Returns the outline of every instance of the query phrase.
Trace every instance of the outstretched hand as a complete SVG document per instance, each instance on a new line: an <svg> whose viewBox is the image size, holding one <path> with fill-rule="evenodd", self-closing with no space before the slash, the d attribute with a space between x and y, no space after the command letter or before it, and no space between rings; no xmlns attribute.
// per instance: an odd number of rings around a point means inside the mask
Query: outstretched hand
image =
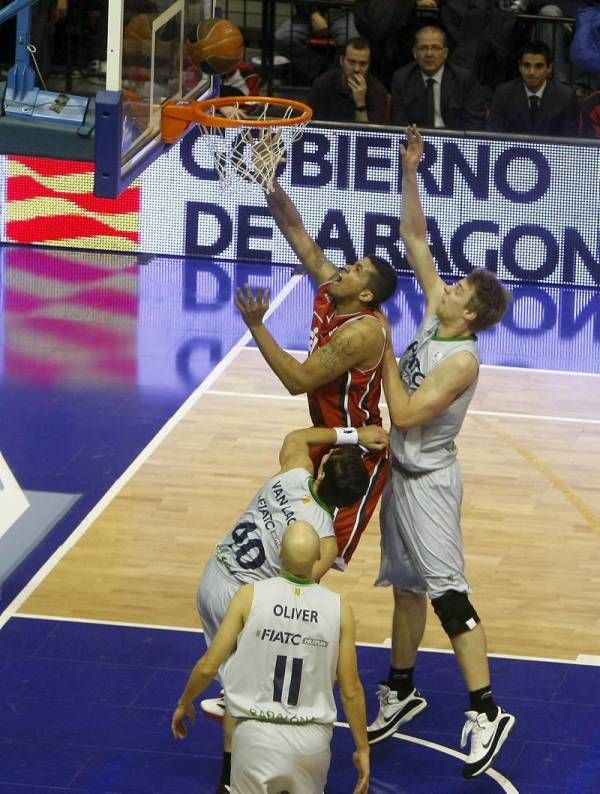
<svg viewBox="0 0 600 794"><path fill-rule="evenodd" d="M416 172L423 153L423 139L416 125L411 125L406 128L406 136L407 140L406 145L400 145L403 167L404 171L412 171Z"/></svg>
<svg viewBox="0 0 600 794"><path fill-rule="evenodd" d="M378 425L371 425L358 428L358 436L359 444L370 450L374 450L381 451L387 449L389 442L389 436L388 432Z"/></svg>
<svg viewBox="0 0 600 794"><path fill-rule="evenodd" d="M283 140L281 131L274 131L268 128L261 128L258 133L258 138L254 138L250 129L247 134L247 139L252 148L252 162L256 170L262 172L267 168L275 170L280 163L285 162L285 144Z"/></svg>
<svg viewBox="0 0 600 794"><path fill-rule="evenodd" d="M250 330L262 324L263 318L269 307L269 289L256 289L256 297L253 293L249 285L247 284L242 288L237 288L234 302L241 314L244 321Z"/></svg>

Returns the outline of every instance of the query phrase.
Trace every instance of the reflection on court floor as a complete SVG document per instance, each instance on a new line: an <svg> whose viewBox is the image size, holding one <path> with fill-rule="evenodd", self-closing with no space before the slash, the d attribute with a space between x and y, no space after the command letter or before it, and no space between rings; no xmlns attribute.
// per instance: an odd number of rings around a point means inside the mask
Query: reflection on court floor
<svg viewBox="0 0 600 794"><path fill-rule="evenodd" d="M0 666L3 681L0 726L0 791L172 792L181 789L211 792L220 767L219 730L203 719L188 742L175 744L168 730L173 701L204 642L196 631L109 625L89 621L74 587L69 608L79 619L68 621L65 612L34 617L16 613L36 585L29 582L94 510L99 516L119 478L133 476L133 462L182 418L185 407L246 343L245 329L231 302L237 285L268 287L279 305L268 323L276 339L289 350L305 350L312 292L309 280L294 278L290 268L8 248L0 249L0 451L37 512L24 515L29 546L8 560L21 529L16 523L0 540L1 583ZM463 782L457 751L466 696L452 655L423 652L419 660L417 684L427 695L431 708L406 728L406 735L373 749L373 792L521 791L576 794L600 791L600 668L585 664L494 658L494 688L501 703L518 716L519 724L498 761L498 776ZM530 413L512 446L562 499L575 528L564 543L564 561L570 546L590 543L589 571L562 572L560 556L546 562L557 589L537 596L542 616L554 615L555 645L573 632L566 658L588 653L597 633L590 618L586 634L576 634L563 615L564 599L595 583L600 521L593 470L576 475L584 490L568 489L528 447L535 423L555 417L545 433L558 461L572 470L584 459L597 463L598 375L600 356L600 296L590 290L525 285L516 287L513 307L499 328L481 337L482 360L489 366L509 367L503 415L483 391L476 417L492 414L499 422L495 437L500 445L510 417ZM238 373L212 392L211 400L235 407L233 438L245 426L270 452L281 440L277 432L244 425L244 416L257 415L266 426L273 416L269 393L290 418L298 405L265 383L252 386ZM422 314L422 298L411 279L405 279L387 308L392 324L397 353ZM354 776L347 728L336 728L329 794L349 792ZM360 647L360 667L372 711L377 680L387 673L388 651L377 647ZM518 599L510 599L514 582L499 579L496 600L518 623ZM520 544L524 564L540 545L507 535ZM540 382L546 399L533 408L530 397L533 382ZM496 563L486 558L481 577L495 583ZM151 607L147 615L118 622L156 624ZM509 470L498 498L511 501ZM206 489L212 475L194 472ZM589 597L573 609L595 609ZM100 591L105 571L93 572ZM535 506L523 504L521 514L536 513ZM482 512L475 492L471 512ZM127 613L127 593L120 596Z"/></svg>

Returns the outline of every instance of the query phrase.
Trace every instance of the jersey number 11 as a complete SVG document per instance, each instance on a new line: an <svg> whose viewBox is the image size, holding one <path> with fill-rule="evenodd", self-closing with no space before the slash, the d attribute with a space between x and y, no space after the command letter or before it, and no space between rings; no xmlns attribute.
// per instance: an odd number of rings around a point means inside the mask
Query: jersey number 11
<svg viewBox="0 0 600 794"><path fill-rule="evenodd" d="M293 706L297 706L301 682L303 659L299 658L293 657L291 675L287 700L287 704ZM283 655L277 655L274 674L273 689L273 702L282 702L284 680L288 658Z"/></svg>

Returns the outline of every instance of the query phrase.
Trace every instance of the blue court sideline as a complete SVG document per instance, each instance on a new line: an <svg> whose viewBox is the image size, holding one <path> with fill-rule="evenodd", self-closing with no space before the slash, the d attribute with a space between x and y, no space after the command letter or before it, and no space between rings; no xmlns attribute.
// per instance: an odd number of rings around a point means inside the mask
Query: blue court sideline
<svg viewBox="0 0 600 794"><path fill-rule="evenodd" d="M179 743L170 736L172 707L194 663L205 647L202 633L13 617L0 633L0 673L3 683L0 723L1 762L0 791L50 792L54 791L119 792L168 794L181 790L212 794L220 772L220 727L200 714L188 740ZM462 761L443 752L458 749L465 690L452 654L422 651L417 664L418 685L429 700L429 709L404 728L403 734L438 746L434 747L393 738L373 748L371 794L442 794L514 791L546 794L593 794L600 790L600 695L597 668L572 664L492 658L494 686L506 708L518 715L519 723L495 767L501 782L486 775L469 782L461 778ZM348 730L340 726L334 731L333 756L327 794L347 794L352 790L354 770L351 764L352 743ZM379 677L387 671L388 651L381 648L359 647L359 660L370 716L374 716L374 693Z"/></svg>

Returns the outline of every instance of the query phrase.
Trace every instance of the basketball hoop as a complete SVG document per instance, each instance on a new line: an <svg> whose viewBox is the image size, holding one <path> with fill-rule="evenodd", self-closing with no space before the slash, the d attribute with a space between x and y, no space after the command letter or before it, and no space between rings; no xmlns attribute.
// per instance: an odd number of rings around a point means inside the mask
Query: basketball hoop
<svg viewBox="0 0 600 794"><path fill-rule="evenodd" d="M258 96L216 98L186 103L167 103L162 112L162 140L172 143L184 132L189 123L197 123L203 130L206 144L212 152L221 186L232 187L242 181L256 185L268 193L272 192L276 169L283 159L290 145L302 136L306 125L312 116L312 109L307 105L296 100Z"/></svg>

